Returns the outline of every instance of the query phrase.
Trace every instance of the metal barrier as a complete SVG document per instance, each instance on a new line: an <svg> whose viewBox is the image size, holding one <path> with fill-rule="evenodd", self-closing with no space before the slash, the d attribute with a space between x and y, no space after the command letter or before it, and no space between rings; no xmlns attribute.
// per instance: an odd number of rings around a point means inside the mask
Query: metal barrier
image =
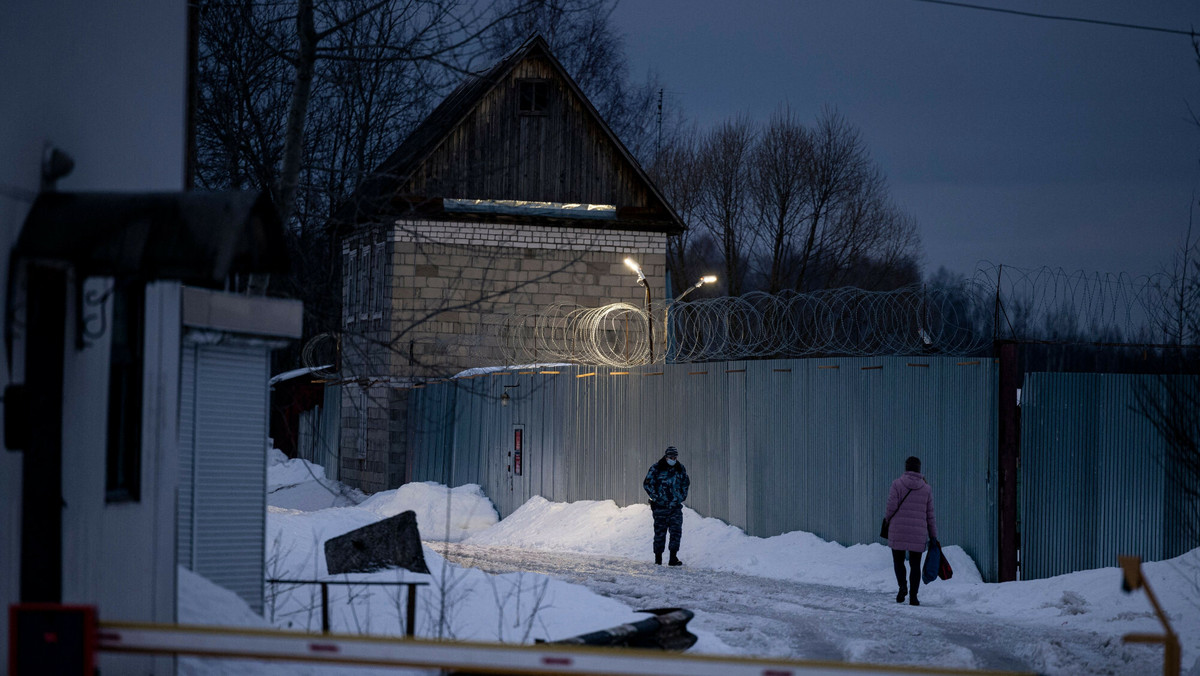
<svg viewBox="0 0 1200 676"><path fill-rule="evenodd" d="M970 674L985 676L1029 674L1033 672L983 671L914 666L898 666L697 655L639 649L554 644L516 645L453 642L330 634L326 635L226 627L206 627L102 622L99 628L99 649L103 651L151 654L155 653L224 658L274 659L315 663L425 668L498 674L618 674L628 676L844 676L848 675L896 676Z"/></svg>
<svg viewBox="0 0 1200 676"><path fill-rule="evenodd" d="M330 584L349 586L361 585L366 586L408 586L406 609L406 635L410 637L415 636L416 586L427 586L428 582L378 581L309 580L269 579L265 581L270 584L313 584L320 585L321 593L322 633L326 634L330 633L328 590Z"/></svg>
<svg viewBox="0 0 1200 676"><path fill-rule="evenodd" d="M1005 675L1028 674L1032 672L980 671L913 666L897 666L682 654L664 651L556 643L515 645L436 641L408 638L310 633L267 629L112 622L94 622L96 608L72 606L44 604L26 610L41 615L34 623L12 622L10 676L29 676L70 671L38 669L52 663L24 660L51 644L56 652L91 655L93 650L131 654L164 654L225 659L269 659L315 663L405 667L505 674L620 674L630 676L812 676L950 674ZM679 609L667 609L649 621L681 628L692 613ZM47 613L82 617L82 622L64 618L46 617ZM66 626L82 627L85 631L61 631ZM618 627L599 633L620 634ZM21 625L30 630L17 635ZM90 662L78 664L80 669L90 666ZM644 620L627 626L644 625Z"/></svg>

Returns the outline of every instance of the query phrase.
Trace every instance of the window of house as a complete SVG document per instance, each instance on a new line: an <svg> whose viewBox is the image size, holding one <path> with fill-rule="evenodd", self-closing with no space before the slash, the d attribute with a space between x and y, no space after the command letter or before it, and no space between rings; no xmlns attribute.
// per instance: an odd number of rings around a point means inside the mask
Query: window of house
<svg viewBox="0 0 1200 676"><path fill-rule="evenodd" d="M118 282L111 295L112 313L107 437L106 444L106 502L138 501L140 497L143 353L145 328L144 305L144 285Z"/></svg>
<svg viewBox="0 0 1200 676"><path fill-rule="evenodd" d="M372 274L374 266L374 258L371 245L361 247L360 259L359 289L358 316L362 321L370 318L372 298Z"/></svg>
<svg viewBox="0 0 1200 676"><path fill-rule="evenodd" d="M359 430L356 448L356 454L359 459L365 459L367 456L367 449L368 391L366 387L359 388L359 404L358 409L359 421Z"/></svg>
<svg viewBox="0 0 1200 676"><path fill-rule="evenodd" d="M548 109L549 87L549 82L544 80L519 80L519 111L523 114L546 114Z"/></svg>
<svg viewBox="0 0 1200 676"><path fill-rule="evenodd" d="M346 295L344 300L345 318L345 323L348 324L355 322L357 310L358 286L357 251L351 250L348 254L346 263L345 276L347 282Z"/></svg>
<svg viewBox="0 0 1200 676"><path fill-rule="evenodd" d="M372 310L372 317L378 319L382 317L384 302L385 258L385 249L383 243L377 243L374 247L374 252L375 256L372 275L372 297L373 301Z"/></svg>

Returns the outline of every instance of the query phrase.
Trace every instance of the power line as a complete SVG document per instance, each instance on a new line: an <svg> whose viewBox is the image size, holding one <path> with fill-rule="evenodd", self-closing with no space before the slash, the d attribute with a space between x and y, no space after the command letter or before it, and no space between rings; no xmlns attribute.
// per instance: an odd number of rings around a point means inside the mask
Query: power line
<svg viewBox="0 0 1200 676"><path fill-rule="evenodd" d="M1046 14L980 5L949 0L913 0L919 2L1002 13L1034 18L1047 19L1099 25L1172 34L1183 35L1196 38L1198 34L1193 30L1183 30L1116 22L1088 18Z"/></svg>

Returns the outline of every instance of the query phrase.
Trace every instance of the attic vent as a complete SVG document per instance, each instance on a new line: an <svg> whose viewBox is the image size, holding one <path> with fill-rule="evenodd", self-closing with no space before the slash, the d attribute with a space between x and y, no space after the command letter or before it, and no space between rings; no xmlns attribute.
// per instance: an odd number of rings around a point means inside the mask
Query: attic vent
<svg viewBox="0 0 1200 676"><path fill-rule="evenodd" d="M546 114L548 106L549 84L547 80L519 80L519 109L522 114Z"/></svg>

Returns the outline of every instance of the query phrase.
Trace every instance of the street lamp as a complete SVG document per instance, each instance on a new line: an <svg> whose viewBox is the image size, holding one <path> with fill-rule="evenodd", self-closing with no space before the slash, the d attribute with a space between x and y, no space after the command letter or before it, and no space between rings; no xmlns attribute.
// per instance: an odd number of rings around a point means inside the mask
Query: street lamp
<svg viewBox="0 0 1200 676"><path fill-rule="evenodd" d="M687 289L674 299L674 302L678 302L690 292L706 284L711 284L717 282L717 277L714 275L707 275L700 278L700 280Z"/></svg>
<svg viewBox="0 0 1200 676"><path fill-rule="evenodd" d="M685 290L670 303L664 310L664 352L665 358L670 359L670 340L672 329L669 318L670 306L684 298L690 292L706 284L711 284L717 281L716 275L704 275L696 283Z"/></svg>
<svg viewBox="0 0 1200 676"><path fill-rule="evenodd" d="M653 333L653 325L651 311L651 291L648 281L639 265L631 258L626 258L624 261L629 268L637 273L638 277L637 283L645 288L645 301L648 331L649 363L653 363L654 359L653 344L654 344Z"/></svg>

